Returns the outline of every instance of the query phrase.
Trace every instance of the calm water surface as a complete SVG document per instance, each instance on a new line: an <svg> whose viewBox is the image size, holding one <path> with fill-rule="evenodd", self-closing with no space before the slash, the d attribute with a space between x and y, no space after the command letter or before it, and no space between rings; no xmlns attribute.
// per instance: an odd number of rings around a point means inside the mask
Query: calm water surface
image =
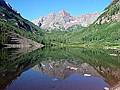
<svg viewBox="0 0 120 90"><path fill-rule="evenodd" d="M27 49L1 49L0 52L0 90L103 90L106 88L120 88L120 51L114 50L93 49L77 48L41 48L43 49L33 50L34 51Z"/></svg>

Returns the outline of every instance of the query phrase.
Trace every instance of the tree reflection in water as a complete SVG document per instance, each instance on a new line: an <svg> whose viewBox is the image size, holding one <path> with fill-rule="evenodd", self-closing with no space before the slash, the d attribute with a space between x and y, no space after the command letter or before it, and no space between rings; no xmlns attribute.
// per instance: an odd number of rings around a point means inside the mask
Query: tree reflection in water
<svg viewBox="0 0 120 90"><path fill-rule="evenodd" d="M1 58L0 65L0 90L4 90L5 88L10 86L12 82L13 84L17 79L17 77L21 77L21 75L22 73L31 69L34 71L47 74L49 76L58 78L64 80L72 75L73 75L76 73L83 76L87 75L89 76L90 75L96 77L98 77L102 79L109 84L110 87L115 87L116 85L119 87L118 83L120 82L120 61L119 57L120 52L115 50L111 50L95 49L76 48L75 48L44 48L36 50L26 53L30 50L23 51L26 49L20 50L22 49L1 49L0 54L0 60ZM52 80L56 80L58 79L54 79Z"/></svg>

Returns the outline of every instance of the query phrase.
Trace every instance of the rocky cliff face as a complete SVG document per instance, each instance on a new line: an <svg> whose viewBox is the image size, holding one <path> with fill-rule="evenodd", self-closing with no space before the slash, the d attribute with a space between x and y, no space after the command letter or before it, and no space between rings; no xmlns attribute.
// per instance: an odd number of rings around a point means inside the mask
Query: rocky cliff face
<svg viewBox="0 0 120 90"><path fill-rule="evenodd" d="M32 21L33 23L44 29L49 29L47 30L54 29L67 29L72 26L76 25L80 25L85 27L91 24L96 20L99 15L98 13L90 14L82 15L78 17L71 16L69 13L64 10L62 10L57 13L52 13L47 16L42 17L38 19Z"/></svg>
<svg viewBox="0 0 120 90"><path fill-rule="evenodd" d="M96 23L99 24L107 23L116 21L119 22L120 20L120 0L113 0L111 4L106 8L101 16L97 19Z"/></svg>
<svg viewBox="0 0 120 90"><path fill-rule="evenodd" d="M37 48L43 47L43 45L34 41L21 36L18 34L11 32L10 32L6 35L8 35L8 42L9 43L5 44L8 48L27 48L31 47L32 49L32 47Z"/></svg>

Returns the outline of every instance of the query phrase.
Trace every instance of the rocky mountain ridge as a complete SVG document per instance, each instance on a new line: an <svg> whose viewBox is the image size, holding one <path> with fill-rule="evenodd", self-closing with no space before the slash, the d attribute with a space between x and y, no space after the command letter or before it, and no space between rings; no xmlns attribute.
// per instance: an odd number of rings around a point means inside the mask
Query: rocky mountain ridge
<svg viewBox="0 0 120 90"><path fill-rule="evenodd" d="M115 21L120 22L120 0L112 0L112 3L106 8L105 9L102 15L100 15L100 16L96 21L95 23L98 24L108 23L113 22L117 22Z"/></svg>
<svg viewBox="0 0 120 90"><path fill-rule="evenodd" d="M50 30L53 29L63 29L61 30L67 29L75 25L80 25L84 27L88 26L94 22L98 17L100 15L99 13L87 14L76 17L75 16L71 16L70 13L69 13L64 10L62 10L57 13L52 13L47 16L44 16L32 21L34 24L44 29Z"/></svg>

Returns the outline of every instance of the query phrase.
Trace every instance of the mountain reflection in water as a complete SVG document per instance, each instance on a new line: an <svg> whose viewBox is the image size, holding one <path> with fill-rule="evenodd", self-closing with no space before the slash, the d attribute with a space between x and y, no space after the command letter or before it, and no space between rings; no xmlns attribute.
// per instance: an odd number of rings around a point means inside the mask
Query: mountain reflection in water
<svg viewBox="0 0 120 90"><path fill-rule="evenodd" d="M120 55L119 57L120 52L116 50L109 50L95 49L75 48L64 48L60 49L56 48L43 48L37 50L31 51L27 53L28 50L22 49L24 50L18 49L4 49L0 50L0 90L104 90L105 87L113 88L117 86L118 89L120 86L119 84L120 80ZM114 57L113 53L114 54L116 55Z"/></svg>

